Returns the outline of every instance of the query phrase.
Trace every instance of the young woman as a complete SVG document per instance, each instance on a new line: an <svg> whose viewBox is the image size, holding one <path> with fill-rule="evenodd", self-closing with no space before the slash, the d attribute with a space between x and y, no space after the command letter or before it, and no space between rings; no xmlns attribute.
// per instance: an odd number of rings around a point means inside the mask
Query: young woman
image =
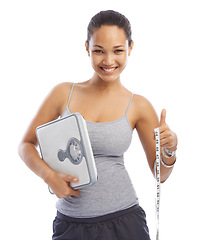
<svg viewBox="0 0 198 240"><path fill-rule="evenodd" d="M137 130L151 170L154 175L155 149L154 128L159 127L162 151L161 166L161 181L164 182L169 176L176 160L175 153L177 145L177 136L168 126L165 121L166 111L162 110L160 123L153 107L148 100L141 96L132 93L121 84L120 76L126 65L134 44L131 38L131 28L128 19L120 13L113 11L102 11L92 18L88 27L88 36L85 46L94 71L93 77L87 81L75 84L67 82L55 86L42 105L29 127L19 147L19 154L28 167L44 180L59 199L57 203L57 215L54 221L53 230L53 239L94 240L98 239L113 240L145 240L150 239L144 210L139 205L135 190L124 166L124 154L127 150L131 142L133 130ZM74 112L79 112L85 118L93 151L99 177L97 183L92 186L76 191L70 187L68 183L79 181L75 177L52 171L39 156L36 149L37 141L35 130L37 126Z"/></svg>

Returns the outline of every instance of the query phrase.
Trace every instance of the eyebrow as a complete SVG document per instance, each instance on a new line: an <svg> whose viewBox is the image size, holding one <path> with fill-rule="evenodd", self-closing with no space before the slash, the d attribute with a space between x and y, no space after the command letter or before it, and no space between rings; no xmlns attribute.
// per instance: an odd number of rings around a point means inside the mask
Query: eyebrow
<svg viewBox="0 0 198 240"><path fill-rule="evenodd" d="M123 45L117 45L119 46L115 46L114 48L126 47Z"/></svg>
<svg viewBox="0 0 198 240"><path fill-rule="evenodd" d="M94 47L104 48L102 46L98 45L94 45Z"/></svg>
<svg viewBox="0 0 198 240"><path fill-rule="evenodd" d="M122 45L118 45L116 46L113 47L116 48L125 47ZM102 46L98 45L94 45L94 47L104 48Z"/></svg>

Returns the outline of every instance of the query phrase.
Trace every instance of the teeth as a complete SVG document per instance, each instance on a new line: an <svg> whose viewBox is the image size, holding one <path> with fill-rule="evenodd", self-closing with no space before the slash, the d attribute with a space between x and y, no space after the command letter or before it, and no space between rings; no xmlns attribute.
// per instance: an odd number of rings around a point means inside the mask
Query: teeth
<svg viewBox="0 0 198 240"><path fill-rule="evenodd" d="M116 68L107 69L103 68L103 70L107 72L111 72L115 70Z"/></svg>

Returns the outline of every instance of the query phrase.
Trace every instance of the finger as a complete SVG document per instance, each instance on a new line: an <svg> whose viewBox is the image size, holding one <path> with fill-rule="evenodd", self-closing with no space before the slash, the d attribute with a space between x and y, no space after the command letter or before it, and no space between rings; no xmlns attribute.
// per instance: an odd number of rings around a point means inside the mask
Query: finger
<svg viewBox="0 0 198 240"><path fill-rule="evenodd" d="M73 190L73 195L78 196L80 195L80 190Z"/></svg>
<svg viewBox="0 0 198 240"><path fill-rule="evenodd" d="M64 189L61 190L63 190L62 193L62 198L64 198L75 195L78 196L80 194L80 190L78 189L79 190L74 190L72 187L67 184L68 185L65 185Z"/></svg>
<svg viewBox="0 0 198 240"><path fill-rule="evenodd" d="M69 197L70 196L75 196L73 195L78 196L80 195L80 190L78 189L79 190L75 190L70 187L69 188L69 192L67 193Z"/></svg>
<svg viewBox="0 0 198 240"><path fill-rule="evenodd" d="M167 137L163 138L161 141L160 139L160 143L161 147L171 147L173 143L172 137Z"/></svg>
<svg viewBox="0 0 198 240"><path fill-rule="evenodd" d="M165 119L166 121L166 111L164 108L161 113L160 124L161 127L163 124L166 124Z"/></svg>
<svg viewBox="0 0 198 240"><path fill-rule="evenodd" d="M65 175L64 178L64 180L68 183L72 182L75 183L79 181L79 179L75 177L69 176L71 175Z"/></svg>
<svg viewBox="0 0 198 240"><path fill-rule="evenodd" d="M79 181L79 179L74 177L72 177L72 181L71 182L75 183Z"/></svg>
<svg viewBox="0 0 198 240"><path fill-rule="evenodd" d="M167 129L166 129L160 132L160 140L161 140L165 138L171 138L172 139L173 138L171 132Z"/></svg>
<svg viewBox="0 0 198 240"><path fill-rule="evenodd" d="M165 124L159 127L159 131L160 135L168 130L168 125Z"/></svg>
<svg viewBox="0 0 198 240"><path fill-rule="evenodd" d="M165 139L160 140L160 146L163 147L168 146L169 142L167 138L163 138Z"/></svg>

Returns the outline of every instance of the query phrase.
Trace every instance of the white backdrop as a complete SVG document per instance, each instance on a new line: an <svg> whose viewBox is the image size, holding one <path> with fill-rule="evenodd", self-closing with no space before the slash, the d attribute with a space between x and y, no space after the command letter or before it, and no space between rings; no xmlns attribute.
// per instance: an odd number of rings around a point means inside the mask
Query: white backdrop
<svg viewBox="0 0 198 240"><path fill-rule="evenodd" d="M113 9L119 11L128 17L131 22L133 32L134 48L127 67L121 77L123 84L131 91L144 96L151 101L159 116L162 109L167 108L167 123L178 134L179 142L177 157L177 163L171 177L162 186L162 194L160 216L160 240L187 239L195 239L197 223L196 219L198 198L195 189L197 189L197 161L196 136L198 132L196 127L197 117L198 44L197 27L198 18L196 1L170 0L163 1L155 0L90 1L66 1L61 0L55 1L49 0L19 1L3 0L0 3L0 80L1 128L1 167L0 182L1 196L0 200L1 224L1 234L4 240L11 239L31 240L39 239L46 240L51 239L52 231L52 222L56 213L55 205L56 197L49 194L46 184L30 171L19 158L17 151L18 144L28 125L47 93L57 84L64 81L77 82L89 79L93 72L84 45L86 38L86 28L91 17L101 10ZM151 238L155 240L155 182L149 169L142 146L135 131L132 144L125 156L126 165L139 197L140 203L147 213L147 220L150 230Z"/></svg>

